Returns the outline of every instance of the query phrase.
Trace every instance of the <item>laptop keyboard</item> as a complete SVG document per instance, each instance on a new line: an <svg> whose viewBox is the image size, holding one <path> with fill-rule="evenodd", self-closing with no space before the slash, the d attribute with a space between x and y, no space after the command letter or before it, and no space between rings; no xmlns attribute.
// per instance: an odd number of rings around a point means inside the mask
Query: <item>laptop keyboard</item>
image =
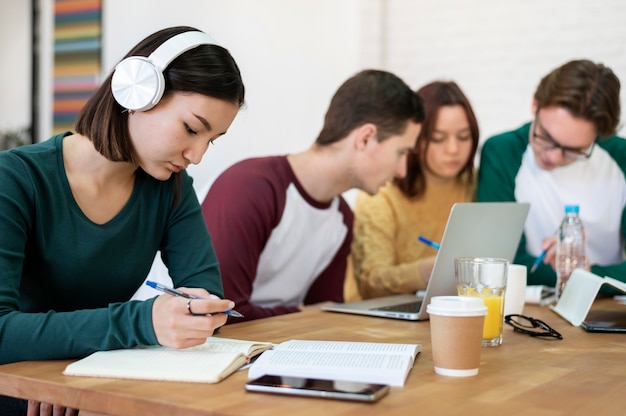
<svg viewBox="0 0 626 416"><path fill-rule="evenodd" d="M416 302L411 302L400 304L386 306L382 307L373 308L370 310L389 311L415 313L419 312L422 302L423 301L414 301Z"/></svg>

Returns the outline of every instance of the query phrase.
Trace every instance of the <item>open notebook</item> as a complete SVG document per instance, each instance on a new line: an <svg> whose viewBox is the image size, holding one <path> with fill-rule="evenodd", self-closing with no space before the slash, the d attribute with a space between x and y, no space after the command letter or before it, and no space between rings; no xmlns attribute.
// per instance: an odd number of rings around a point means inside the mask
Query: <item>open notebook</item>
<svg viewBox="0 0 626 416"><path fill-rule="evenodd" d="M421 320L428 319L426 307L432 296L457 295L454 277L454 257L494 257L505 258L512 261L518 246L529 209L529 204L512 202L484 203L457 203L452 207L429 282L426 290L421 296L413 294L395 295L349 303L341 303L323 306L322 310L409 320Z"/></svg>
<svg viewBox="0 0 626 416"><path fill-rule="evenodd" d="M103 351L98 351L67 366L63 374L74 376L102 377L132 379L217 383L227 377L262 352L273 347L273 343L212 337L208 337L204 344L181 349L177 349L160 346L142 346L134 348Z"/></svg>

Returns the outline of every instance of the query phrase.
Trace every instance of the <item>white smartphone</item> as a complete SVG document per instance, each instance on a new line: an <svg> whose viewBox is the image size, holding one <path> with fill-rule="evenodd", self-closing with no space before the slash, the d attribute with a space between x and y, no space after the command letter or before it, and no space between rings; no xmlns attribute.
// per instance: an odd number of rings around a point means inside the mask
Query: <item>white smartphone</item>
<svg viewBox="0 0 626 416"><path fill-rule="evenodd" d="M250 381L246 385L247 391L303 396L336 399L350 400L368 402L373 402L377 401L388 393L389 389L388 385L330 380L283 376L269 375L265 375Z"/></svg>

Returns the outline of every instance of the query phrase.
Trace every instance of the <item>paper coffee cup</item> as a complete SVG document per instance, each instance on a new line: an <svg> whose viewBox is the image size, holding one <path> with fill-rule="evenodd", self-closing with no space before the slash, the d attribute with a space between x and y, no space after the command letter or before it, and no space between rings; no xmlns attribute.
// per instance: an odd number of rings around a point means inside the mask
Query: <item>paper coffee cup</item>
<svg viewBox="0 0 626 416"><path fill-rule="evenodd" d="M430 316L431 342L435 373L442 375L458 377L472 376L478 374L482 344L484 318L487 313L487 309L482 299L477 297L455 296L441 296L431 298L430 303L426 308Z"/></svg>

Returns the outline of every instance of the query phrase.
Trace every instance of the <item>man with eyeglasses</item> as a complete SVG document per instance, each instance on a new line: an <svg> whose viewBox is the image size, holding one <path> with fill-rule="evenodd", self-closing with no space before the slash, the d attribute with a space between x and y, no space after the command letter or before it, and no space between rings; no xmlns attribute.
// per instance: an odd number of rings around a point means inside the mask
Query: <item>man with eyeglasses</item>
<svg viewBox="0 0 626 416"><path fill-rule="evenodd" d="M626 265L623 254L623 242L626 238L626 140L615 135L620 115L620 83L613 71L604 65L586 60L573 60L555 69L543 78L536 89L532 107L535 119L515 130L497 135L486 141L482 149L478 178L477 201L509 201L530 202L531 206L514 263L527 265L529 271L542 250L549 249L542 264L528 276L528 284L555 286L556 274L554 267L556 231L563 217L565 204L578 204L587 235L587 246L592 272L601 276L607 275L626 281Z"/></svg>

